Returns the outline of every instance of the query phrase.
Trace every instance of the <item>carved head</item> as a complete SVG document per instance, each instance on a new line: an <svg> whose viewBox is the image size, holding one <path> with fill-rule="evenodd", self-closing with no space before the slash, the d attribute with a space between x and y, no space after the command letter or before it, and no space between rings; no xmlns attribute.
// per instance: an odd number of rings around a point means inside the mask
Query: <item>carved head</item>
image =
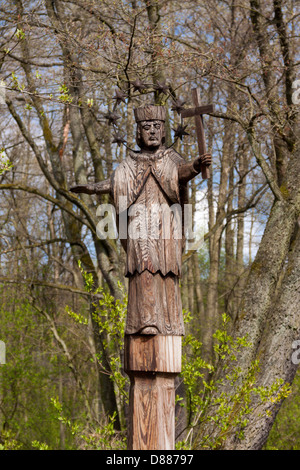
<svg viewBox="0 0 300 470"><path fill-rule="evenodd" d="M148 105L143 107L135 109L134 111L137 124L137 129L136 140L139 147L143 149L155 150L163 145L165 141L165 125L166 111L163 106Z"/></svg>

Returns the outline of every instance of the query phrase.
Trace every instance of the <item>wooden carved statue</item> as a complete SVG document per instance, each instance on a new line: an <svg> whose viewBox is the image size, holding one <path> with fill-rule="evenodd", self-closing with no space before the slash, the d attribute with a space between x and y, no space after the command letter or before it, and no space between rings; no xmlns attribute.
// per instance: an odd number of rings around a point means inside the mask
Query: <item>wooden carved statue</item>
<svg viewBox="0 0 300 470"><path fill-rule="evenodd" d="M166 109L162 106L148 105L134 110L137 124L137 141L140 151L129 151L128 155L107 180L93 184L81 185L71 188L72 192L78 193L97 194L110 193L115 207L119 226L125 214L127 225L127 236L120 238L127 255L125 273L129 280L127 319L125 335L184 335L184 330L179 281L181 273L182 253L185 242L181 228L183 217L184 205L188 203L187 196L187 183L211 164L211 156L206 153L199 156L194 161L188 162L172 148L164 147Z"/></svg>

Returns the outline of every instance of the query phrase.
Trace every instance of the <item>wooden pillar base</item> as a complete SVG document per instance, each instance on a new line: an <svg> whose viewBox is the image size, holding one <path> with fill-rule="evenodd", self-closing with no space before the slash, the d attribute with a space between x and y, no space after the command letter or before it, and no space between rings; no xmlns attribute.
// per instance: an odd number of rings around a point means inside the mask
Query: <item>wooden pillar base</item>
<svg viewBox="0 0 300 470"><path fill-rule="evenodd" d="M175 388L174 381L177 374L181 372L181 336L145 336L125 336L125 369L131 380L129 408L128 445L128 450L174 450L175 446Z"/></svg>

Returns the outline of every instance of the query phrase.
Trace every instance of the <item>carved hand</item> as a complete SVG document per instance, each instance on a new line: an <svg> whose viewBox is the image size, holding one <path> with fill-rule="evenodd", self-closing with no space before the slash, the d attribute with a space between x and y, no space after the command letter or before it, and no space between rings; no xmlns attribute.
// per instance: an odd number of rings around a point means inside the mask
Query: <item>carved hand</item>
<svg viewBox="0 0 300 470"><path fill-rule="evenodd" d="M87 184L85 185L78 185L70 188L70 191L75 193L79 193L94 194L96 191L95 184Z"/></svg>
<svg viewBox="0 0 300 470"><path fill-rule="evenodd" d="M201 155L195 159L194 163L194 167L196 171L200 172L202 166L210 166L212 161L212 159L211 154L207 153L206 153L202 155Z"/></svg>

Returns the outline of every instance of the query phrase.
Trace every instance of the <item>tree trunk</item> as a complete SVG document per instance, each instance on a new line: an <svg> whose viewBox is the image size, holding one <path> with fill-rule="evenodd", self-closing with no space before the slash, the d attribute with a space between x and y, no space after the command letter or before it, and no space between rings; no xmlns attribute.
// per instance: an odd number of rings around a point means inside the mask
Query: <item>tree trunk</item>
<svg viewBox="0 0 300 470"><path fill-rule="evenodd" d="M300 332L300 322L298 313L300 306L300 240L299 233L300 199L299 179L300 169L300 147L290 157L287 172L287 186L289 190L281 200L275 200L257 253L249 273L238 315L233 326L233 334L234 338L246 336L251 345L240 350L237 356L237 362L229 362L227 371L217 370L216 379L221 379L232 372L237 363L242 371L239 381L242 381L254 360L259 360L260 368L254 386L270 387L277 378L282 379L284 384L291 383L294 377L297 367L292 361L293 347L293 342L299 338ZM255 399L253 403L253 410L249 417L249 422L244 431L244 439L238 439L232 432L222 445L222 449L260 449L265 443L279 407L278 403L268 401L267 405L263 404ZM223 392L231 393L231 386L227 384L220 388L216 394ZM268 415L264 412L268 409Z"/></svg>

